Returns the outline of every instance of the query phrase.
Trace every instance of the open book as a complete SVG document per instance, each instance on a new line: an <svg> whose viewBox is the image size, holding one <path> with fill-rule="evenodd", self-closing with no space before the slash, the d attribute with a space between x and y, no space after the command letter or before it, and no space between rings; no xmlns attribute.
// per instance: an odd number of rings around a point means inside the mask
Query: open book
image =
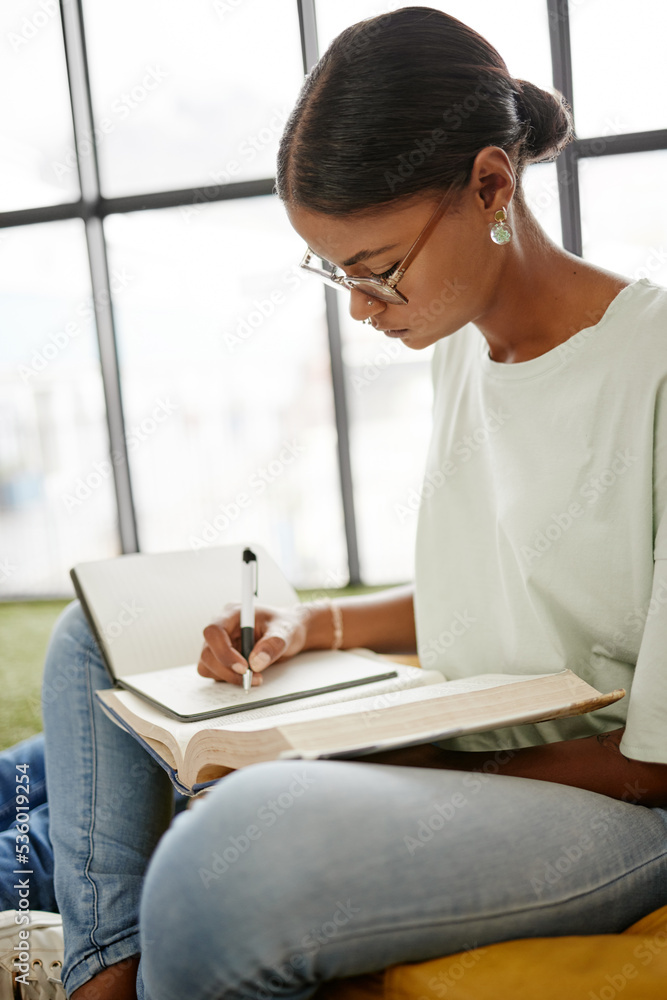
<svg viewBox="0 0 667 1000"><path fill-rule="evenodd" d="M397 677L393 664L345 655L334 664L326 654L312 661L309 670L285 671L271 669L271 682L244 692L240 687L200 676L196 667L203 644L202 629L219 617L225 604L240 601L243 544L169 553L129 555L76 565L70 574L115 686L130 690L179 721L202 720L309 697L316 692L335 692ZM298 595L274 561L260 546L252 546L258 558L257 603L289 608L299 602Z"/></svg>
<svg viewBox="0 0 667 1000"><path fill-rule="evenodd" d="M128 690L97 691L97 696L106 712L141 743L170 774L175 785L185 793L195 792L233 769L257 762L275 759L356 757L368 753L445 739L469 733L581 714L601 708L625 696L622 689L603 695L568 670L553 674L527 676L487 674L463 680L443 681L440 672L396 664L397 679L373 683L373 693L361 688L305 698L291 704L249 709L234 716L210 721L178 723ZM273 671L299 670L311 653L268 669L264 683L269 687ZM324 657L350 655L323 653Z"/></svg>

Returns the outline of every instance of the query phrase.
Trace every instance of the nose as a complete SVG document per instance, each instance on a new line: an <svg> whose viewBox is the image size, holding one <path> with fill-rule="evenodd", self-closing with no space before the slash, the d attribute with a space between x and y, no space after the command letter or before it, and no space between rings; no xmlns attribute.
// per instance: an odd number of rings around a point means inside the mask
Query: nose
<svg viewBox="0 0 667 1000"><path fill-rule="evenodd" d="M353 319L358 320L362 320L381 314L386 308L386 304L380 300L370 296L370 295L357 289L353 289L350 293L350 314Z"/></svg>

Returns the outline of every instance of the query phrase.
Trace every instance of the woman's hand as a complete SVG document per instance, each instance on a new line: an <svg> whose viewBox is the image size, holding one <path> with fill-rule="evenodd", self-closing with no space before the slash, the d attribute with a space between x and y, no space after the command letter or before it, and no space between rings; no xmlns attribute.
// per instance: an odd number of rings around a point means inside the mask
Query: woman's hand
<svg viewBox="0 0 667 1000"><path fill-rule="evenodd" d="M303 649L306 640L309 609L307 605L298 605L292 608L255 607L255 644L249 658L250 666L253 670L252 685L257 686L262 683L262 672L274 662L294 655ZM241 653L240 604L231 604L226 606L222 617L203 630L205 642L198 665L198 672L203 676L240 685L248 665Z"/></svg>

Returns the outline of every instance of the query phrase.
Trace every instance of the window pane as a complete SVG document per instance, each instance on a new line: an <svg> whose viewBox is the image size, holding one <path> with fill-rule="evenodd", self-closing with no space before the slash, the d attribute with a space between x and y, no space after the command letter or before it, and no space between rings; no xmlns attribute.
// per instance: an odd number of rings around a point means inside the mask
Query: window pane
<svg viewBox="0 0 667 1000"><path fill-rule="evenodd" d="M500 52L513 76L530 81L539 86L549 88L552 84L551 62L546 3L533 0L513 0L510 17L507 6L494 0L478 0L472 5L469 0L443 0L427 4L459 19L481 34ZM325 0L316 0L317 19L320 48L322 53L330 42L343 28L364 18L393 11L407 5L399 0L384 3L377 0L337 0L336 4Z"/></svg>
<svg viewBox="0 0 667 1000"><path fill-rule="evenodd" d="M430 374L431 348L416 352L349 317L349 292L339 295L350 420L351 454L361 568L364 582L370 584L396 583L412 579L417 515L430 433L432 396Z"/></svg>
<svg viewBox="0 0 667 1000"><path fill-rule="evenodd" d="M530 165L526 170L523 177L523 187L527 204L548 236L558 245L562 245L562 233L557 173L555 162Z"/></svg>
<svg viewBox="0 0 667 1000"><path fill-rule="evenodd" d="M0 92L4 95L0 106L0 212L63 203L78 199L79 192L65 59L58 3L54 0L44 0L39 4L3 3L0 7L0 35L3 41L0 62Z"/></svg>
<svg viewBox="0 0 667 1000"><path fill-rule="evenodd" d="M655 193L662 191L667 171L667 150L587 159L580 162L583 244L584 256L599 265L634 279L647 278L660 285L667 285L667 245L664 238L667 228L667 205ZM624 193L619 203L619 191Z"/></svg>
<svg viewBox="0 0 667 1000"><path fill-rule="evenodd" d="M104 403L95 338L83 225L79 220L5 230L0 233L0 526L0 595L72 592L67 572L75 562L114 555L117 551L116 518L104 412Z"/></svg>
<svg viewBox="0 0 667 1000"><path fill-rule="evenodd" d="M113 3L86 2L84 6L95 119L99 136L99 156L102 188L107 196L183 188L273 176L278 140L303 78L296 2L265 0L164 0L158 5L148 0L117 0Z"/></svg>
<svg viewBox="0 0 667 1000"><path fill-rule="evenodd" d="M344 582L347 576L322 286L297 268L304 249L275 197L110 217L105 224L113 267L132 279L115 305L128 437L140 539L143 550L164 550L254 540L264 544L297 585L312 586Z"/></svg>
<svg viewBox="0 0 667 1000"><path fill-rule="evenodd" d="M572 53L575 115L578 136L599 136L665 128L667 124L667 111L664 96L665 43L667 39L667 6L663 0L645 0L630 7L627 0L570 0L570 28Z"/></svg>

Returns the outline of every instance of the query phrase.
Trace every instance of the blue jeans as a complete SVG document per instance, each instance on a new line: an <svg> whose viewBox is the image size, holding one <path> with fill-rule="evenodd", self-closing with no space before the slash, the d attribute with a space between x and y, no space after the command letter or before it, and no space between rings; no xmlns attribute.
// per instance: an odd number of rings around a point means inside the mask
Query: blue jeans
<svg viewBox="0 0 667 1000"><path fill-rule="evenodd" d="M667 901L667 811L635 805L571 787L498 775L338 761L274 762L253 765L224 777L204 800L171 821L172 797L168 778L132 738L105 718L96 705L92 691L109 683L97 649L77 604L65 611L54 632L45 670L44 709L56 896L64 921L66 948L64 978L69 993L105 967L141 951L137 990L143 1000L311 998L322 981L381 969L392 964L425 960L497 941L520 937L618 932Z"/></svg>
<svg viewBox="0 0 667 1000"><path fill-rule="evenodd" d="M53 854L49 834L49 815L44 768L44 740L42 734L21 742L0 754L0 910L19 909L19 896L14 884L22 877L13 873L22 866L17 861L16 821L17 817L16 788L26 789L26 782L16 782L16 776L28 775L29 823L29 859L30 905L32 910L44 910L53 912L57 910L53 886Z"/></svg>

